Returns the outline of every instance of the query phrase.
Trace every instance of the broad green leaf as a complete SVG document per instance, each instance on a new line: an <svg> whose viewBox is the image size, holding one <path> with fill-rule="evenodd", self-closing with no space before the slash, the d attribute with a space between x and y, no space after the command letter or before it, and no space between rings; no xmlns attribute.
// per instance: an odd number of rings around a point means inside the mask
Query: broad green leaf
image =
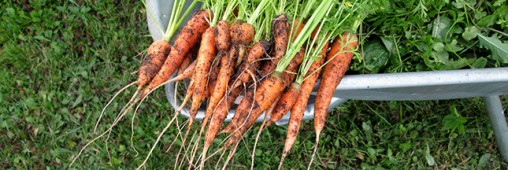
<svg viewBox="0 0 508 170"><path fill-rule="evenodd" d="M472 65L473 68L485 68L485 67L487 64L488 60L486 58L482 57L481 57L476 60L475 61Z"/></svg>
<svg viewBox="0 0 508 170"><path fill-rule="evenodd" d="M461 47L458 45L458 41L455 39L453 39L451 43L447 44L448 49L447 47L447 51L452 52L457 52L463 50L463 47Z"/></svg>
<svg viewBox="0 0 508 170"><path fill-rule="evenodd" d="M382 44L378 41L374 41L365 45L364 53L364 57L365 63L367 69L372 72L377 73L381 67L385 66L389 58L389 54L388 52Z"/></svg>
<svg viewBox="0 0 508 170"><path fill-rule="evenodd" d="M449 60L449 53L445 51L441 51L439 52L433 52L433 54L432 55L435 61L435 62L444 63L448 62Z"/></svg>
<svg viewBox="0 0 508 170"><path fill-rule="evenodd" d="M452 5L456 7L457 8L461 9L465 6L464 5L463 1L455 1L451 3L453 4Z"/></svg>
<svg viewBox="0 0 508 170"><path fill-rule="evenodd" d="M457 110L455 106L453 104L450 108L451 113L444 117L443 121L442 119L443 125L443 129L446 130L451 130L452 132L456 130L461 134L464 134L465 132L464 124L468 121L464 118L459 115Z"/></svg>
<svg viewBox="0 0 508 170"><path fill-rule="evenodd" d="M425 154L425 158L427 162L427 163L429 166L433 166L435 165L435 161L434 158L430 153L430 149L428 145L428 143L426 149Z"/></svg>
<svg viewBox="0 0 508 170"><path fill-rule="evenodd" d="M483 155L482 155L479 160L478 163L478 164L480 167L484 167L487 163L487 161L491 158L491 154L487 153Z"/></svg>
<svg viewBox="0 0 508 170"><path fill-rule="evenodd" d="M404 152L408 151L412 146L410 141L407 142L399 144L399 148Z"/></svg>
<svg viewBox="0 0 508 170"><path fill-rule="evenodd" d="M481 27L490 27L495 24L495 23L497 20L497 16L495 15L490 15L486 16L481 19L477 22L477 25Z"/></svg>
<svg viewBox="0 0 508 170"><path fill-rule="evenodd" d="M75 107L82 102L82 97L83 97L80 93L79 95L73 103L72 106L73 109Z"/></svg>
<svg viewBox="0 0 508 170"><path fill-rule="evenodd" d="M490 56L494 59L502 63L508 63L508 44L504 43L503 43L496 37L488 37L481 34L478 34L479 39L480 41L480 45L490 50L492 55Z"/></svg>
<svg viewBox="0 0 508 170"><path fill-rule="evenodd" d="M432 30L432 36L441 39L439 40L444 40L445 37L452 23L451 19L447 17L439 16L434 20Z"/></svg>
<svg viewBox="0 0 508 170"><path fill-rule="evenodd" d="M432 47L434 50L434 51L439 52L440 52L444 50L444 44L440 42L436 42L438 43L434 43Z"/></svg>
<svg viewBox="0 0 508 170"><path fill-rule="evenodd" d="M473 26L465 28L465 30L462 35L463 38L468 41L476 37L477 37L478 33L480 33L480 30L475 27L476 26Z"/></svg>
<svg viewBox="0 0 508 170"><path fill-rule="evenodd" d="M394 48L394 42L388 39L392 37L385 37L387 38L381 37L381 39L386 49L390 52L392 52L392 51Z"/></svg>
<svg viewBox="0 0 508 170"><path fill-rule="evenodd" d="M484 11L479 11L475 13L474 16L475 19L478 20L486 16L488 14Z"/></svg>
<svg viewBox="0 0 508 170"><path fill-rule="evenodd" d="M494 2L493 6L500 6L504 4L506 4L506 0L496 0L498 1Z"/></svg>

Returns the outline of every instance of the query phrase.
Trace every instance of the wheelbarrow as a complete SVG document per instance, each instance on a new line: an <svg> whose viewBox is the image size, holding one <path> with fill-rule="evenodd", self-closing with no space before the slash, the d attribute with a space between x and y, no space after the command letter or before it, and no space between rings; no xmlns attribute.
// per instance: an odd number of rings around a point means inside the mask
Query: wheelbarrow
<svg viewBox="0 0 508 170"><path fill-rule="evenodd" d="M506 162L508 162L508 128L502 104L499 96L508 94L508 67L502 68L473 69L446 71L435 71L381 74L351 75L346 75L336 89L328 111L331 111L339 105L349 100L386 101L404 101L457 99L477 97L482 97L484 101L500 152ZM155 41L163 38L163 33L169 21L170 11L172 7L172 1L154 0L147 0L147 14L149 31ZM165 91L168 99L173 108L179 108L181 104L178 100L175 100L175 83L169 83L165 85ZM313 119L315 92L310 98L304 117L305 120ZM280 120L276 125L286 124L289 119L289 113ZM225 121L230 121L234 114L234 110L235 106L233 106L228 115ZM204 116L204 107L197 114L196 119L201 120ZM190 117L188 109L183 109L180 114L185 117ZM264 119L264 115L257 119L258 123ZM236 102L238 105L240 98Z"/></svg>

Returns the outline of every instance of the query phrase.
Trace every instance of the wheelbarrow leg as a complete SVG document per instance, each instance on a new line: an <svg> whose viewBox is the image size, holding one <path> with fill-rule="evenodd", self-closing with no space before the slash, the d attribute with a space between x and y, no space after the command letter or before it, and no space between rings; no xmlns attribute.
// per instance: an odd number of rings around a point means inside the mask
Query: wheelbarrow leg
<svg viewBox="0 0 508 170"><path fill-rule="evenodd" d="M498 144L499 150L505 161L508 162L508 128L502 105L499 96L487 96L489 97L484 97L485 106L486 106L493 129L495 136L497 144Z"/></svg>

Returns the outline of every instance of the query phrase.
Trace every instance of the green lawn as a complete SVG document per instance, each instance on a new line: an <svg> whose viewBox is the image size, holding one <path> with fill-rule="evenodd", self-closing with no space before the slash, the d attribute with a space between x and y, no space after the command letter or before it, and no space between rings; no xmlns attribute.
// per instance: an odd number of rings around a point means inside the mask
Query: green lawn
<svg viewBox="0 0 508 170"><path fill-rule="evenodd" d="M92 131L102 108L116 91L136 78L134 72L140 64L143 52L151 42L147 27L144 5L139 1L116 0L112 2L94 1L20 1L2 0L0 31L0 78L0 151L0 165L1 169L67 168L72 159L86 143L108 128L121 108L132 94L132 90L120 96L107 111L98 133ZM481 99L413 102L374 102L350 101L330 113L327 127L323 133L318 157L312 166L320 168L412 169L416 168L443 169L499 169L507 166L499 154L493 133ZM167 101L163 90L158 90L141 106L141 110L135 121L133 141L139 155L130 146L131 127L129 114L113 131L107 141L104 137L90 145L71 168L84 169L89 167L132 169L140 165L159 134L174 113ZM256 153L256 167L261 169L278 165L285 136L286 126L273 126L261 134ZM175 154L181 144L177 128L173 125L162 139L162 144L156 148L147 163L148 170L174 166ZM297 142L284 164L289 168L306 168L309 162L314 140L314 134L311 121L306 121ZM244 168L250 167L250 154L258 127L246 136L229 166ZM212 168L218 162L218 156L207 161L207 167ZM174 147L166 154L165 149L176 139ZM503 97L503 103L508 107L508 97Z"/></svg>

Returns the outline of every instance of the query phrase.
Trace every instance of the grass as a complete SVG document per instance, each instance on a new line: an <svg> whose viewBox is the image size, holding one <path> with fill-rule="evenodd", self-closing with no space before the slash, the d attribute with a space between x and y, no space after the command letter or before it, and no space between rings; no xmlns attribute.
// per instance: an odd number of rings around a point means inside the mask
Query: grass
<svg viewBox="0 0 508 170"><path fill-rule="evenodd" d="M65 168L83 145L97 135L92 129L103 106L119 88L134 80L136 76L132 74L140 64L143 50L152 42L147 29L145 10L142 3L138 1L117 0L113 2L93 1L11 1L3 0L4 7L1 11L0 36L1 49L0 58L0 84L0 158L1 169ZM314 164L315 168L413 169L417 168L458 169L499 169L507 166L499 154L493 133L481 98L458 100L407 102L375 102L351 101L339 107L331 113L320 144L319 157ZM72 168L81 169L92 167L107 169L133 169L141 163L158 135L173 113L161 89L152 95L150 99L141 106L142 110L135 123L135 146L140 153L137 157L130 147L130 115L115 128L108 141L103 138L89 147ZM285 126L275 126L262 133L256 153L256 168L263 169L276 166L280 157L286 130ZM288 168L304 168L308 165L314 139L311 121L306 121L296 144L285 163ZM175 149L181 145L176 137L177 129L173 125L162 139L162 145L155 150L146 167L151 169L173 166L174 151L167 153L163 152L172 141L176 140ZM248 169L255 133L251 132L247 136L230 166ZM104 131L131 94L132 90L113 103L98 131ZM218 160L214 156L207 166L212 167ZM503 103L508 107L508 100L504 96Z"/></svg>

